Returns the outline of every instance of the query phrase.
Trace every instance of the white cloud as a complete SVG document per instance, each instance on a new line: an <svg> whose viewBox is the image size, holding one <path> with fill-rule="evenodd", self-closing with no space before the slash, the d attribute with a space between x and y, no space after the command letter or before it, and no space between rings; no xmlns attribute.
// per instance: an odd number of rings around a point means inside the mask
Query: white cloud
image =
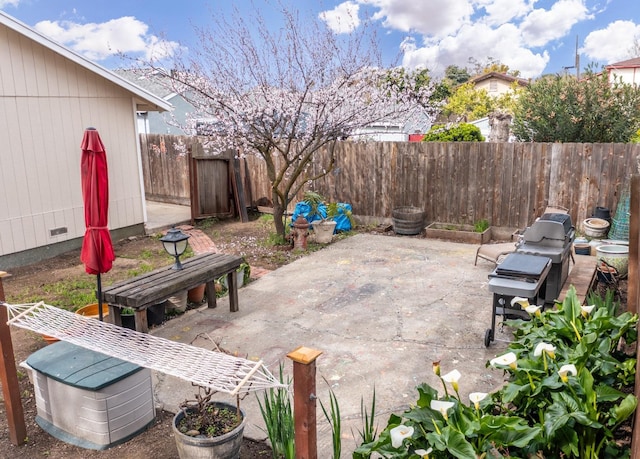
<svg viewBox="0 0 640 459"><path fill-rule="evenodd" d="M515 19L521 18L531 11L536 0L478 0L478 6L485 10L486 16L482 18L482 22L491 25L500 25Z"/></svg>
<svg viewBox="0 0 640 459"><path fill-rule="evenodd" d="M584 4L584 0L559 0L553 4L549 10L539 9L534 10L522 21L521 28L524 39L528 46L536 47L545 45L551 41L563 37L568 33L572 26L580 21L592 18Z"/></svg>
<svg viewBox="0 0 640 459"><path fill-rule="evenodd" d="M608 64L639 56L631 55L634 44L634 40L640 40L640 26L631 21L626 21L620 20L609 24L605 29L596 30L590 33L584 40L584 47L579 50L589 58L604 64Z"/></svg>
<svg viewBox="0 0 640 459"><path fill-rule="evenodd" d="M319 14L320 19L326 22L327 26L336 33L349 33L356 29L360 24L360 20L358 16L359 9L359 5L351 1L347 1L338 5L332 10L324 11Z"/></svg>
<svg viewBox="0 0 640 459"><path fill-rule="evenodd" d="M485 24L477 23L462 28L457 34L444 38L437 43L418 48L412 40L406 40L404 44L404 52L403 65L410 67L422 66L428 68L437 74L441 74L448 65L453 64L464 67L468 65L468 58L473 57L481 61L489 57L493 58L507 65L512 69L520 71L523 78L538 76L542 72L549 60L549 56L546 52L542 53L535 53L523 45L521 35L517 27L512 24L505 24L494 29Z"/></svg>
<svg viewBox="0 0 640 459"><path fill-rule="evenodd" d="M7 6L16 7L19 5L20 1L21 0L0 0L0 9L7 7Z"/></svg>
<svg viewBox="0 0 640 459"><path fill-rule="evenodd" d="M587 5L590 0L435 0L423 1L397 0L353 0L373 10L372 18L388 29L407 33L400 48L403 53L403 66L425 66L435 73L441 73L450 64L467 67L471 56L481 62L490 57L507 65L514 70L519 70L524 77L535 77L541 74L550 60L548 45L561 45L560 40L568 36L573 27L581 22L595 18ZM599 4L601 9L606 9L607 5Z"/></svg>
<svg viewBox="0 0 640 459"><path fill-rule="evenodd" d="M148 33L148 26L134 17L123 17L102 23L92 23L80 24L69 21L42 21L33 26L36 30L81 54L89 59L97 61L105 60L119 53L142 55L146 58L162 58L172 55L179 47L178 43L164 40Z"/></svg>
<svg viewBox="0 0 640 459"><path fill-rule="evenodd" d="M388 28L410 33L416 32L436 39L447 36L457 31L465 24L469 23L473 8L470 0L443 0L415 1L393 0L360 0L361 3L370 5L379 9L371 18L375 20L381 20L383 25Z"/></svg>

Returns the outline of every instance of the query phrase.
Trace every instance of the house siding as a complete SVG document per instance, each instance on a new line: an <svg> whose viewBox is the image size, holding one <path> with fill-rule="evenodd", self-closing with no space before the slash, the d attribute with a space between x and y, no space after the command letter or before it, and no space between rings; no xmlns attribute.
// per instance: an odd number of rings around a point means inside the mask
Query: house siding
<svg viewBox="0 0 640 459"><path fill-rule="evenodd" d="M140 180L134 98L127 90L8 27L0 24L0 194L0 256L81 238L84 233L84 215L80 181L80 145L84 130L91 125L98 129L107 150L110 186L109 228L113 230L144 224L143 192ZM68 232L51 237L50 230L66 226Z"/></svg>

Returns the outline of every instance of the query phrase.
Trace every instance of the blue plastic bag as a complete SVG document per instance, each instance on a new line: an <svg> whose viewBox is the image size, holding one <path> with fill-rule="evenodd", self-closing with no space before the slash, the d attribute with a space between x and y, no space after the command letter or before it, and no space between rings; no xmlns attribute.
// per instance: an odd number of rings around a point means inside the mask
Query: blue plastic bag
<svg viewBox="0 0 640 459"><path fill-rule="evenodd" d="M311 208L306 202L302 201L297 203L292 214L292 222L294 222L298 216L302 216L310 223L321 220L326 218L327 214L327 206L322 203L318 205L317 214L310 216ZM351 230L351 223L346 213L353 211L351 205L346 203L338 203L338 215L332 219L336 221L335 232L346 231Z"/></svg>

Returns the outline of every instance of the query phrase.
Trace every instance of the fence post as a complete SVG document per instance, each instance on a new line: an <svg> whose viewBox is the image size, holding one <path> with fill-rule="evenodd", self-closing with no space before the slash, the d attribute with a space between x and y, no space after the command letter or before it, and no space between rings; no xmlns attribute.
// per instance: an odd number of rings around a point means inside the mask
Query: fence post
<svg viewBox="0 0 640 459"><path fill-rule="evenodd" d="M7 325L8 317L7 307L0 305L0 349L1 353L0 362L0 382L2 386L9 431L9 438L12 444L18 446L24 444L27 438L24 414L20 397L20 392L17 377L14 354L9 326ZM3 290L2 278L8 275L5 271L0 271L0 303L5 302L4 288Z"/></svg>
<svg viewBox="0 0 640 459"><path fill-rule="evenodd" d="M640 175L633 175L631 179L630 198L629 250L629 270L628 274L627 311L638 314L640 298L640 292L637 284L640 276L639 262L640 256ZM631 457L640 457L640 408L637 407L635 412L633 425L631 447ZM637 361L636 367L635 388L635 396L640 398L640 361ZM640 351L640 344L636 344L637 351Z"/></svg>
<svg viewBox="0 0 640 459"><path fill-rule="evenodd" d="M294 411L296 459L317 459L317 434L316 411L316 367L315 360L321 355L321 351L301 346L287 355L293 362Z"/></svg>

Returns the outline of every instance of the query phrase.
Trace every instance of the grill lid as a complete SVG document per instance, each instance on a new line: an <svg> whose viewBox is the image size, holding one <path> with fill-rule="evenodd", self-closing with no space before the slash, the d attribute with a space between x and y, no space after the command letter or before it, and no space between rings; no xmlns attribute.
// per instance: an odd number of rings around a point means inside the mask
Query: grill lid
<svg viewBox="0 0 640 459"><path fill-rule="evenodd" d="M496 274L500 276L513 277L520 277L537 279L541 276L550 260L549 258L545 257L519 253L511 253L496 267Z"/></svg>
<svg viewBox="0 0 640 459"><path fill-rule="evenodd" d="M575 235L574 229L571 223L571 217L567 214L544 214L541 218L537 220L529 227L525 231L522 237L523 244L537 245L541 245L549 247L557 247L561 248L571 243Z"/></svg>

